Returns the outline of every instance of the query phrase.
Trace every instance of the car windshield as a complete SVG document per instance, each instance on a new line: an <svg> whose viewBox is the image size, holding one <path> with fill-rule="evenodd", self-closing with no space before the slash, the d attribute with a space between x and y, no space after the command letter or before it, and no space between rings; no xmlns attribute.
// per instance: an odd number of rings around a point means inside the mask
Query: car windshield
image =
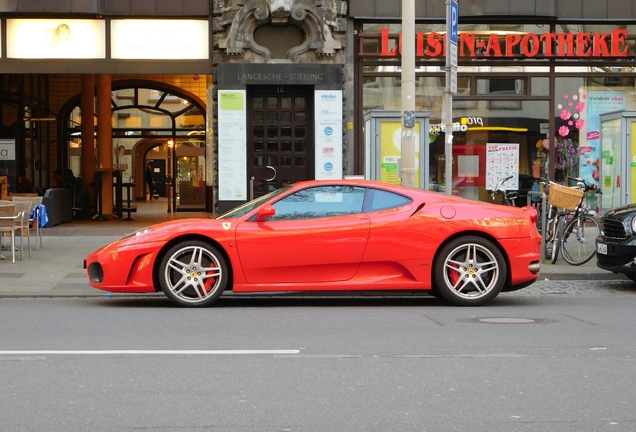
<svg viewBox="0 0 636 432"><path fill-rule="evenodd" d="M250 212L261 205L265 202L272 198L288 190L293 186L289 185L276 190L268 194L248 202L221 215L216 218L219 219L224 219L237 218L242 216Z"/></svg>

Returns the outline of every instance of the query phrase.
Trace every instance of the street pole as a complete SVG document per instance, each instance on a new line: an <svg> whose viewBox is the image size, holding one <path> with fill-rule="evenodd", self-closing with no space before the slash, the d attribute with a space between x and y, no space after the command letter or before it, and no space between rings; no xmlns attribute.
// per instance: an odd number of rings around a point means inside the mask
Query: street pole
<svg viewBox="0 0 636 432"><path fill-rule="evenodd" d="M414 0L402 0L402 55L401 94L402 116L401 149L401 184L405 186L415 187L415 173L416 169L415 164L415 11Z"/></svg>
<svg viewBox="0 0 636 432"><path fill-rule="evenodd" d="M167 170L166 181L167 195L168 201L168 205L167 212L170 213L172 212L172 196L173 192L172 187L173 182L172 175L172 161L174 141L172 137L168 142L167 150L166 154L167 156L166 172Z"/></svg>
<svg viewBox="0 0 636 432"><path fill-rule="evenodd" d="M450 23L450 4L451 0L446 0L446 55L445 74L446 84L445 107L445 193L451 195L453 187L452 162L452 95L450 91L451 70L450 57L450 39L449 35Z"/></svg>
<svg viewBox="0 0 636 432"><path fill-rule="evenodd" d="M446 0L446 36L445 40L446 56L445 70L446 86L445 111L445 193L451 195L453 188L453 176L452 169L453 157L452 153L453 131L453 112L452 108L453 94L457 92L457 53L458 31L458 5L457 0Z"/></svg>

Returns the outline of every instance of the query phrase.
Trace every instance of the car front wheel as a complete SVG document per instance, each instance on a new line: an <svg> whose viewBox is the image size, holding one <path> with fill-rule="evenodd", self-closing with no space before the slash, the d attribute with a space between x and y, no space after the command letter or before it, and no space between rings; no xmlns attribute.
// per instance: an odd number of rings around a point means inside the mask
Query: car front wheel
<svg viewBox="0 0 636 432"><path fill-rule="evenodd" d="M469 236L456 239L450 242L439 251L434 270L436 286L442 296L451 303L461 306L477 306L485 304L494 299L503 288L507 275L505 260L499 249L489 241L479 237Z"/></svg>
<svg viewBox="0 0 636 432"><path fill-rule="evenodd" d="M160 287L168 298L174 303L181 306L197 307L208 306L218 299L225 289L228 279L228 271L226 262L222 254L215 248L206 242L195 240L189 240L177 244L169 249L160 261L159 274Z"/></svg>

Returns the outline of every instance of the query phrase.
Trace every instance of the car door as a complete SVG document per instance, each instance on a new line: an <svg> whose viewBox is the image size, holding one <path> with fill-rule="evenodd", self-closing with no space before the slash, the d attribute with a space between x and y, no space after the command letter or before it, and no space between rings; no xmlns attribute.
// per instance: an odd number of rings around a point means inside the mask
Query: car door
<svg viewBox="0 0 636 432"><path fill-rule="evenodd" d="M363 260L366 263L370 262L397 261L401 262L405 260L416 259L427 246L427 237L435 235L435 223L427 224L422 231L421 223L411 216L422 203L413 201L410 197L384 190L368 188L365 204L365 209L370 219L370 239Z"/></svg>
<svg viewBox="0 0 636 432"><path fill-rule="evenodd" d="M263 222L249 221L240 223L236 229L236 245L246 281L251 284L266 283L310 283L344 281L352 278L358 269L368 241L369 223L367 215L362 212L365 188L338 185L312 187L300 190L274 203L277 215Z"/></svg>

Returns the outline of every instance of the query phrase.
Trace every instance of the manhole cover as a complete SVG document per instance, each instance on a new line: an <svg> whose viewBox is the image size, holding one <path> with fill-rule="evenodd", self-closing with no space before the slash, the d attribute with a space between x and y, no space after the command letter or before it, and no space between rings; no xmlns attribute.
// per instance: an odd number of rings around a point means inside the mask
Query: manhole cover
<svg viewBox="0 0 636 432"><path fill-rule="evenodd" d="M537 320L526 318L512 318L500 317L498 318L485 318L479 319L479 322L489 323L512 324L516 324L533 323Z"/></svg>

